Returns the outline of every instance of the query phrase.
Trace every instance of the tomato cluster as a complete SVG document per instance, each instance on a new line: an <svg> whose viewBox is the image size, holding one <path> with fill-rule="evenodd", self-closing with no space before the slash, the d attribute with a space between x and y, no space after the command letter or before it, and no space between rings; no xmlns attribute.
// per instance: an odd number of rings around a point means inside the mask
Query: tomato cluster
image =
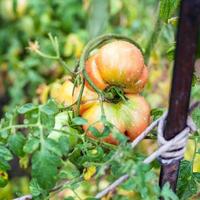
<svg viewBox="0 0 200 200"><path fill-rule="evenodd" d="M134 140L149 124L150 120L150 107L143 97L139 95L147 82L148 74L147 66L145 66L143 56L139 48L128 42L120 40L116 40L103 46L93 55L87 60L85 69L89 77L95 86L104 91L110 87L115 86L123 90L126 100L122 100L118 102L110 102L106 101L102 103L105 110L106 119L119 129L119 131L127 136L130 140ZM97 100L81 113L82 117L88 120L89 124L83 126L85 132L92 123L101 133L103 130L105 125L101 122L95 123L101 119L101 109L100 104ZM102 140L109 143L116 144L119 142L113 137L111 132L110 135ZM86 81L86 85L89 89L93 90L90 84ZM88 136L94 137L92 133L88 132Z"/></svg>
<svg viewBox="0 0 200 200"><path fill-rule="evenodd" d="M95 54L88 58L85 64L85 70L94 85L103 92L109 91L109 88L116 87L123 91L124 98L116 101L113 99L109 99L104 98L103 103L101 104L98 97L99 94L93 91L93 87L86 81L82 96L79 114L89 122L82 127L89 137L95 138L92 132L88 131L91 125L97 129L101 134L105 127L105 123L102 122L102 104L105 113L104 114L107 120L123 134L127 136L130 140L134 140L139 135L140 135L149 124L150 120L150 107L144 98L139 94L144 87L148 77L148 71L146 65L145 67L143 56L139 48L128 42L120 40L117 40L106 44L96 51ZM50 87L46 89L46 92L59 103L69 106L73 105L73 109L77 111L77 104L78 98L81 91L81 85L74 87L74 84L69 77L66 77L62 83L58 82L53 83ZM105 142L113 144L119 144L118 140L113 135L111 130L110 134L102 139Z"/></svg>

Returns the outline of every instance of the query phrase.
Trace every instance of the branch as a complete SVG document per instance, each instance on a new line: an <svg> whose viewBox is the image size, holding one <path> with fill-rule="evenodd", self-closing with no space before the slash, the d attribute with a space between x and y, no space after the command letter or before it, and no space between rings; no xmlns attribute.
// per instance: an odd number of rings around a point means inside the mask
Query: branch
<svg viewBox="0 0 200 200"><path fill-rule="evenodd" d="M32 199L32 195L27 195L17 198L13 199L15 200L31 200Z"/></svg>

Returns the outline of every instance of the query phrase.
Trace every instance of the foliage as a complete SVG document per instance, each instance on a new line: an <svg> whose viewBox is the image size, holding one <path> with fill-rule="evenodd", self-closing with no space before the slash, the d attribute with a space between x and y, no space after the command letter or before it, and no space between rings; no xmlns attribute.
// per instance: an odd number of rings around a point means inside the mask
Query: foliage
<svg viewBox="0 0 200 200"><path fill-rule="evenodd" d="M10 15L1 12L1 22L0 41L1 45L0 50L0 71L4 90L0 90L0 97L7 95L9 99L4 108L5 112L0 124L0 187L4 187L9 190L3 198L12 198L30 192L35 199L55 198L76 199L84 198L89 199L94 199L95 194L125 173L130 175L129 179L113 192L107 195L106 199L158 199L161 195L165 200L176 199L186 199L194 197L200 190L200 170L195 170L199 152L199 130L190 138L195 142L194 151L189 151L190 160L182 160L179 176L177 195L172 192L168 183L160 190L158 184L158 165L157 161L148 166L141 163L150 149L145 145L136 149L132 150L129 141L105 118L103 108L101 121L105 124L103 132L98 131L94 126L90 126L88 130L100 140L89 139L81 127L89 122L73 112L75 107L62 105L49 98L47 102L41 104L36 96L36 90L41 83L51 83L65 74L69 74L74 78L75 86L84 83L80 76L74 76L74 70L77 66L77 62L80 57L84 45L88 40L106 32L119 33L134 38L145 53L150 68L150 79L148 85L143 93L147 98L153 108L151 114L152 120L156 120L164 112L167 103L171 68L175 46L176 12L180 1L164 0L159 1L157 20L151 18L154 14L158 1L120 0L100 1L96 0L88 1L73 0L63 1L45 1L33 0L28 2L25 10L17 10L18 1L14 1L13 8ZM12 195L8 193L14 193L9 176L12 167L11 162L16 156L19 160L20 166L25 169L31 178L29 182L29 191L25 190ZM102 142L102 138L106 137L111 130L120 144L116 146ZM192 99L199 99L199 81L195 79L192 90ZM193 119L199 129L200 119L200 110L196 109L192 114ZM156 138L155 130L149 135L152 139ZM123 96L120 92L114 88L114 92ZM153 30L152 21L157 21ZM153 141L147 146L155 146ZM27 46L33 53L27 51ZM167 55L170 60L165 60Z"/></svg>

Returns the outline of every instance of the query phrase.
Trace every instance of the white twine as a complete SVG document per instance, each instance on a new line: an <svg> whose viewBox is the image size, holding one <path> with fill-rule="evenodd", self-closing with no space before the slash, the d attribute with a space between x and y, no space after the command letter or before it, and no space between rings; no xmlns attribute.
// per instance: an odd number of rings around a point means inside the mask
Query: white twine
<svg viewBox="0 0 200 200"><path fill-rule="evenodd" d="M160 118L155 121L137 138L132 142L131 147L133 148L148 135L149 132L158 125L157 133L158 133L157 139L160 147L143 161L144 164L149 164L153 161L158 158L162 164L169 164L177 160L179 160L183 158L188 138L190 132L192 132L196 131L196 127L191 118L192 117L188 117L187 122L187 127L177 135L173 138L168 141L164 139L163 133L165 122L167 116L167 112L166 111ZM124 174L124 175L120 177L115 181L103 190L96 195L95 198L100 198L104 196L128 179L131 176L128 174Z"/></svg>
<svg viewBox="0 0 200 200"><path fill-rule="evenodd" d="M165 124L166 116L167 118L167 112L159 122L157 132L158 133L157 138L158 143L160 147L157 151L158 152L160 152L157 155L161 163L165 164L169 164L177 160L179 160L183 158L184 157L184 153L186 148L186 144L188 139L189 133L196 130L196 127L193 122L191 118L192 117L188 117L187 122L187 127L180 132L180 133L170 140L169 141L165 140L164 135L163 137L163 132Z"/></svg>

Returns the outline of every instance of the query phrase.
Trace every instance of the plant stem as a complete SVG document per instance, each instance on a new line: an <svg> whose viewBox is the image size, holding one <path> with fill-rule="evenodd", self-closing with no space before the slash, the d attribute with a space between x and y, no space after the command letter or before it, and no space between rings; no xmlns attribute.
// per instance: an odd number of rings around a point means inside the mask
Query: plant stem
<svg viewBox="0 0 200 200"><path fill-rule="evenodd" d="M81 90L80 90L77 102L77 109L76 116L79 116L81 102L84 90L85 84L85 80L83 79L82 81Z"/></svg>

